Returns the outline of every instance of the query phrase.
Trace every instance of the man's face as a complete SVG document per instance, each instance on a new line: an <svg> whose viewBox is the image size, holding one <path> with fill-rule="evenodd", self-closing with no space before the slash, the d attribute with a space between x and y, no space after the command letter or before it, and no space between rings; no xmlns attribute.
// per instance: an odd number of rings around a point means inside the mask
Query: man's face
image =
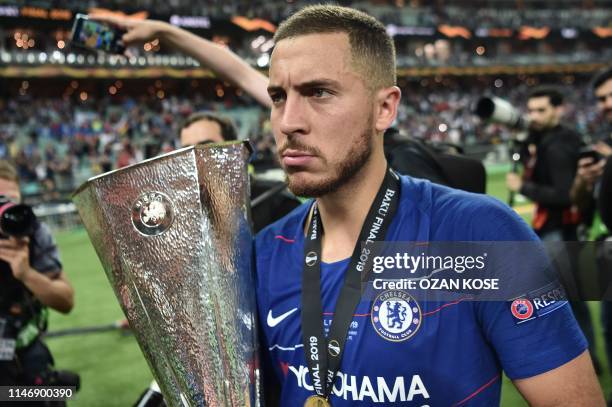
<svg viewBox="0 0 612 407"><path fill-rule="evenodd" d="M15 202L20 202L21 198L20 189L18 184L13 181L8 180L0 178L0 195L3 195Z"/></svg>
<svg viewBox="0 0 612 407"><path fill-rule="evenodd" d="M527 103L528 116L530 120L530 127L536 130L542 130L554 127L558 124L562 108L553 106L550 102L550 98L546 96L541 97L534 97L529 99Z"/></svg>
<svg viewBox="0 0 612 407"><path fill-rule="evenodd" d="M181 146L184 147L195 145L201 143L208 142L219 143L224 141L222 134L222 129L218 123L210 120L202 119L191 124L187 127L183 128L180 135Z"/></svg>
<svg viewBox="0 0 612 407"><path fill-rule="evenodd" d="M598 109L609 123L612 123L612 79L608 79L607 81L602 84L602 85L595 89L595 94L597 102L597 107Z"/></svg>
<svg viewBox="0 0 612 407"><path fill-rule="evenodd" d="M355 176L371 156L375 131L373 122L374 106L372 96L361 77L351 65L351 54L348 35L344 33L328 33L324 34L312 34L281 40L274 49L270 66L270 82L268 91L272 100L271 121L273 133L278 149L279 161L287 176L289 188L298 196L321 196L339 188Z"/></svg>

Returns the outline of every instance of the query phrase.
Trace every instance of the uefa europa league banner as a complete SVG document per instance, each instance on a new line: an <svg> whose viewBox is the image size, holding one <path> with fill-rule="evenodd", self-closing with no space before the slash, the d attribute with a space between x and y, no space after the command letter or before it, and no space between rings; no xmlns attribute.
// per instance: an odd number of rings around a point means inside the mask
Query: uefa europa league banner
<svg viewBox="0 0 612 407"><path fill-rule="evenodd" d="M261 404L252 259L252 240L248 208L249 190L247 162L251 152L247 143L235 142L216 145L201 145L183 149L90 179L76 191L73 200L115 293L168 404L174 406L256 406Z"/></svg>

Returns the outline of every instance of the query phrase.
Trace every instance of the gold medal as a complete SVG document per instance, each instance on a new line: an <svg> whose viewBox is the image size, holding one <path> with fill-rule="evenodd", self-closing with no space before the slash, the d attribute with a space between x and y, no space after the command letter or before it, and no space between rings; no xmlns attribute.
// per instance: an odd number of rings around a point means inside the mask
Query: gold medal
<svg viewBox="0 0 612 407"><path fill-rule="evenodd" d="M307 398L304 404L304 407L331 407L331 405L329 401L325 398L321 396L318 395L314 395Z"/></svg>

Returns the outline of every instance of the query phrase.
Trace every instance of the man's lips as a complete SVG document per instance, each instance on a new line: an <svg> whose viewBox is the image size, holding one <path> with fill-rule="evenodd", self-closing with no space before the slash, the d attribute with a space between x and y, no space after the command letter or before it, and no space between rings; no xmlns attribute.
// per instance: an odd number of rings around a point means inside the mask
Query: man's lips
<svg viewBox="0 0 612 407"><path fill-rule="evenodd" d="M316 157L312 154L304 151L290 149L286 149L282 154L282 163L286 166L302 166L306 165Z"/></svg>

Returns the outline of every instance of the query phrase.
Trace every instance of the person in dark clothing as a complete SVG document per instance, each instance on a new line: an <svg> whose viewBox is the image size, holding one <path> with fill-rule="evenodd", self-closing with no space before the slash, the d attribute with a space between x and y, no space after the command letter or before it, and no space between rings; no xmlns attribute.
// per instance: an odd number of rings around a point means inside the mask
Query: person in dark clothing
<svg viewBox="0 0 612 407"><path fill-rule="evenodd" d="M522 148L521 158L524 168L523 178L515 173L509 173L506 180L508 189L521 194L532 200L536 206L532 227L542 241L551 242L576 241L579 221L579 212L570 200L570 192L576 173L579 150L583 145L582 137L574 130L559 122L563 113L563 95L555 87L543 86L534 88L528 95L527 106L529 125L529 134ZM587 339L596 371L600 372L600 365L594 354L594 333L589 310L585 301L570 301L577 320ZM568 253L572 263L568 265L574 282L578 281L577 253ZM574 245L570 247L576 249Z"/></svg>
<svg viewBox="0 0 612 407"><path fill-rule="evenodd" d="M42 339L47 326L49 308L64 313L70 312L74 305L74 289L63 271L58 249L47 225L37 221L31 233L26 237L11 236L0 229L0 386L22 386L51 385L54 372L52 356ZM0 160L0 193L3 210L21 201L21 195L17 170L7 160ZM27 406L65 406L65 402L50 402L38 401L22 405Z"/></svg>
<svg viewBox="0 0 612 407"><path fill-rule="evenodd" d="M571 192L572 200L586 216L590 230L588 236L589 241L606 242L597 246L596 257L598 272L598 282L603 296L601 304L601 320L609 368L612 369L612 303L609 296L609 289L611 282L612 259L608 248L612 239L612 175L612 107L612 68L609 67L594 78L592 87L601 120L602 132L593 138L594 144L591 148L598 154L597 158L589 157L582 158L578 163L578 169ZM612 395L608 395L608 405L612 407Z"/></svg>
<svg viewBox="0 0 612 407"><path fill-rule="evenodd" d="M435 183L476 193L486 193L486 171L481 161L463 156L460 154L441 151L417 138L401 134L398 129L391 127L384 132L384 150L387 161L392 168L401 174L429 180Z"/></svg>
<svg viewBox="0 0 612 407"><path fill-rule="evenodd" d="M606 227L604 217L608 216L612 206L605 201L611 197L606 196L602 175L607 162L612 154L612 68L608 68L595 77L592 87L597 103L597 108L600 114L601 124L601 130L592 139L593 156L583 158L579 160L577 172L571 191L572 202L577 205L581 213L591 228L589 233L588 240L601 240L610 235L610 229ZM601 204L596 204L599 198Z"/></svg>
<svg viewBox="0 0 612 407"><path fill-rule="evenodd" d="M612 154L612 67L609 67L594 78L592 86L601 120L601 132L594 137L592 149L598 154L599 160L591 157L585 157L578 162L578 169L572 190L572 199L579 207L582 212L593 212L591 240L599 239L610 234L610 227L606 227L606 220L612 216L612 207L610 200L612 196L612 191L606 188L610 186L602 181L606 179L603 175L605 166L610 167L610 158ZM600 204L596 205L598 199ZM608 173L612 170L608 169Z"/></svg>
<svg viewBox="0 0 612 407"><path fill-rule="evenodd" d="M532 226L542 240L576 240L576 230L578 222L577 212L572 206L569 193L575 176L579 149L583 144L581 136L575 131L559 122L563 111L563 97L557 89L548 87L541 87L533 90L529 95L527 104L530 123L530 131L521 155L525 171L522 179L518 174L512 173L507 174L507 186L509 190L520 193L533 201L537 207Z"/></svg>

